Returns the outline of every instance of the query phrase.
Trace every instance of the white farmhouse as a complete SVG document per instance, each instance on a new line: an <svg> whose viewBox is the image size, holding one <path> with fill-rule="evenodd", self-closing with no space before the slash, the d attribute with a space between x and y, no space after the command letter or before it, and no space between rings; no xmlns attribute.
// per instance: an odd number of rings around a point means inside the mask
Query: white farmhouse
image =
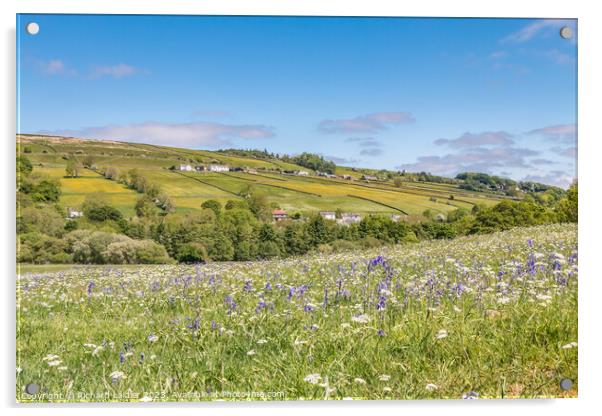
<svg viewBox="0 0 602 416"><path fill-rule="evenodd" d="M225 165L216 164L212 164L209 166L209 170L212 172L227 172L230 170L229 166Z"/></svg>
<svg viewBox="0 0 602 416"><path fill-rule="evenodd" d="M78 210L74 208L68 208L67 211L67 219L73 219L83 217L83 212Z"/></svg>
<svg viewBox="0 0 602 416"><path fill-rule="evenodd" d="M300 170L295 173L299 176L308 176L309 174L309 172L302 170Z"/></svg>
<svg viewBox="0 0 602 416"><path fill-rule="evenodd" d="M192 171L193 169L193 167L189 164L186 165L182 164L180 166L180 171Z"/></svg>
<svg viewBox="0 0 602 416"><path fill-rule="evenodd" d="M337 223L343 225L349 225L353 223L357 223L361 221L362 217L358 214L350 213L343 213L342 215L341 213L341 218L337 220Z"/></svg>
<svg viewBox="0 0 602 416"><path fill-rule="evenodd" d="M336 215L335 212L322 211L322 212L318 213L325 219L330 220L334 220L336 219Z"/></svg>

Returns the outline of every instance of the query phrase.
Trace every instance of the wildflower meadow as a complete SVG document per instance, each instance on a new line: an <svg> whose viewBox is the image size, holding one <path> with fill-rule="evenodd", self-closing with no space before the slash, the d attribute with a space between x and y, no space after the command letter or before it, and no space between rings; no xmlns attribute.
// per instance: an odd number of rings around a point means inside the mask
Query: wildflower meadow
<svg viewBox="0 0 602 416"><path fill-rule="evenodd" d="M578 280L577 225L556 224L453 239L430 241L335 254L319 254L269 261L188 265L72 266L68 269L21 273L17 281L17 399L22 402L101 401L137 401L395 399L576 397L577 393L577 298ZM573 380L572 389L564 391L560 386L561 379Z"/></svg>

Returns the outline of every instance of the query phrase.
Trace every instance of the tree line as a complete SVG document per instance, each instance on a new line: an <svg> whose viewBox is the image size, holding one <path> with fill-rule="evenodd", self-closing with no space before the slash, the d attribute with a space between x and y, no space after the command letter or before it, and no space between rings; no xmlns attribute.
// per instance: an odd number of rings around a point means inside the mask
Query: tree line
<svg viewBox="0 0 602 416"><path fill-rule="evenodd" d="M226 261L249 261L302 255L311 252L327 253L433 239L448 239L463 235L494 232L520 226L531 226L559 222L577 222L577 183L573 184L565 196L549 206L533 200L504 200L491 207L477 205L470 210L458 209L449 213L445 219L428 219L418 223L397 222L385 215L368 215L359 222L349 225L340 225L315 214L306 218L296 215L298 219L272 223L271 212L277 205L269 202L268 197L250 184L240 192L241 199L222 204L215 200L205 200L197 212L177 213L161 204L161 191L135 170L121 173L112 168L98 170L108 179L121 181L141 193L134 208L135 215L128 218L101 193L88 195L83 205L83 218L66 219L67 214L58 202L61 193L59 183L33 171L31 164L23 155L16 160L19 173L17 207L18 261L36 263L80 263L89 264L152 263Z"/></svg>

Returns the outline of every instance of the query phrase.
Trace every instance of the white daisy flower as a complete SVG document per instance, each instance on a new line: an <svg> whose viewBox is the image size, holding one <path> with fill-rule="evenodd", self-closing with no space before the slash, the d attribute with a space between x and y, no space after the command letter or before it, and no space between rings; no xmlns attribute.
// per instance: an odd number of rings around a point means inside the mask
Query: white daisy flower
<svg viewBox="0 0 602 416"><path fill-rule="evenodd" d="M113 382L117 382L121 380L126 378L126 375L121 371L115 371L111 373L110 376Z"/></svg>
<svg viewBox="0 0 602 416"><path fill-rule="evenodd" d="M315 373L307 375L304 379L304 381L309 383L312 384L318 384L322 378L320 374L316 373Z"/></svg>
<svg viewBox="0 0 602 416"><path fill-rule="evenodd" d="M352 321L358 323L364 324L370 322L371 318L366 314L359 314L361 315L356 315L351 318Z"/></svg>
<svg viewBox="0 0 602 416"><path fill-rule="evenodd" d="M447 330L443 329L440 329L436 335L436 338L439 339L443 339L447 337L448 335L448 334Z"/></svg>

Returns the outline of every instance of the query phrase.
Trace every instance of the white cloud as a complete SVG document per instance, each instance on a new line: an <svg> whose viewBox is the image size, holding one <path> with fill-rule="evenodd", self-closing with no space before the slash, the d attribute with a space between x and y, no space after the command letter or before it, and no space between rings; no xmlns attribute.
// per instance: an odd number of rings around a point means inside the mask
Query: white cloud
<svg viewBox="0 0 602 416"><path fill-rule="evenodd" d="M573 158L573 159L577 157L577 147L571 147L565 148L557 147L553 147L551 150L557 154L564 157Z"/></svg>
<svg viewBox="0 0 602 416"><path fill-rule="evenodd" d="M538 182L546 184L558 186L562 188L568 188L573 181L574 181L575 177L562 171L555 170L548 173L540 174L531 174L526 176L521 180L526 181Z"/></svg>
<svg viewBox="0 0 602 416"><path fill-rule="evenodd" d="M537 20L525 26L521 29L508 35L500 40L501 43L523 43L537 37L548 36L554 33L558 33L559 29L564 26L574 26L574 21L566 19L545 19L543 20Z"/></svg>
<svg viewBox="0 0 602 416"><path fill-rule="evenodd" d="M113 65L97 66L93 67L90 73L90 77L94 79L101 78L106 76L116 78L121 78L134 75L140 72L139 69L127 64L119 63L120 64Z"/></svg>
<svg viewBox="0 0 602 416"><path fill-rule="evenodd" d="M574 124L558 124L532 130L526 133L532 135L538 135L543 137L551 141L566 143L570 144L575 142L577 133L577 126Z"/></svg>
<svg viewBox="0 0 602 416"><path fill-rule="evenodd" d="M365 156L370 156L374 157L375 156L379 156L383 154L383 150L379 148L371 147L373 148L367 148L363 149L360 151L360 155Z"/></svg>
<svg viewBox="0 0 602 416"><path fill-rule="evenodd" d="M455 139L437 139L434 143L438 145L447 145L452 148L466 148L492 145L493 146L510 146L514 143L513 136L504 131L499 131L497 132L484 132L476 134L468 132L465 133L461 136Z"/></svg>
<svg viewBox="0 0 602 416"><path fill-rule="evenodd" d="M318 130L326 134L349 133L375 133L379 131L388 129L392 125L408 123L412 123L414 119L411 113L407 112L380 112L362 115L348 119L330 119L322 120L318 126Z"/></svg>
<svg viewBox="0 0 602 416"><path fill-rule="evenodd" d="M35 65L39 71L46 75L56 76L60 75L67 76L77 76L77 71L67 66L67 65L63 60L57 59L46 60L34 60Z"/></svg>
<svg viewBox="0 0 602 416"><path fill-rule="evenodd" d="M416 163L402 164L396 168L403 169L414 172L424 171L442 175L452 176L462 172L470 171L490 173L494 173L494 170L513 168L528 168L530 167L524 158L536 156L540 153L528 148L522 148L504 147L506 148L475 148L465 149L459 153L451 154L440 156L435 155L418 157Z"/></svg>
<svg viewBox="0 0 602 416"><path fill-rule="evenodd" d="M382 143L374 138L370 137L361 138L359 137L355 137L353 138L349 138L345 140L345 142L352 143L357 143L362 147L380 147Z"/></svg>
<svg viewBox="0 0 602 416"><path fill-rule="evenodd" d="M237 138L248 139L258 139L274 137L274 133L271 127L260 125L237 125L207 122L185 123L172 123L147 122L138 124L116 125L110 125L98 127L90 127L74 130L43 131L39 133L87 138L137 142L154 144L185 147L216 146L229 144L231 139Z"/></svg>
<svg viewBox="0 0 602 416"><path fill-rule="evenodd" d="M357 159L351 159L334 156L328 155L322 155L325 159L333 162L338 165L352 165L357 163L361 161Z"/></svg>

